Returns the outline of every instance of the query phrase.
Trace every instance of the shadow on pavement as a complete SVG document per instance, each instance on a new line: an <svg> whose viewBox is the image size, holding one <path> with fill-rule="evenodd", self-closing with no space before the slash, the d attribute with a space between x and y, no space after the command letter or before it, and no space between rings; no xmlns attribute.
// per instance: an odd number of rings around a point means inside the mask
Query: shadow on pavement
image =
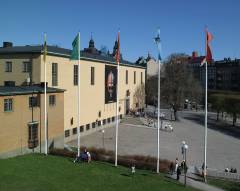
<svg viewBox="0 0 240 191"><path fill-rule="evenodd" d="M238 127L234 127L228 123L221 121L217 122L216 119L213 119L208 117L208 128L218 131L222 133L233 137L236 138L240 139L240 128ZM192 121L200 125L204 126L205 122L205 116L201 114L195 114L191 113L193 114L184 115L180 116L184 119Z"/></svg>

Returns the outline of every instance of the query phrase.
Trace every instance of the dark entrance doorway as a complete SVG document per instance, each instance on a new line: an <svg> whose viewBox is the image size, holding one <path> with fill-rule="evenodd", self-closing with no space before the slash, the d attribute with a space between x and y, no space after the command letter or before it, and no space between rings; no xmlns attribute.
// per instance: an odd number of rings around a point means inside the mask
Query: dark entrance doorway
<svg viewBox="0 0 240 191"><path fill-rule="evenodd" d="M130 99L128 98L126 98L125 105L126 106L125 109L126 107L125 113L126 115L129 114L130 110Z"/></svg>

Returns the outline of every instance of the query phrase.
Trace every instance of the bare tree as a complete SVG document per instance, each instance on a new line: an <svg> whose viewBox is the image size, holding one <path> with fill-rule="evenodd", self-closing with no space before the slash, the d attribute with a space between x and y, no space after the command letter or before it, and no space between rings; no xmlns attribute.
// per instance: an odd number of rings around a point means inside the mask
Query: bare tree
<svg viewBox="0 0 240 191"><path fill-rule="evenodd" d="M188 56L184 54L173 54L169 56L164 64L164 77L162 81L161 82L161 96L164 100L166 102L171 105L174 111L175 120L177 120L177 112L183 105L186 99L188 99L191 101L199 102L201 99L201 94L202 96L201 90L202 90L199 82L194 78L192 70L187 66L188 60Z"/></svg>
<svg viewBox="0 0 240 191"><path fill-rule="evenodd" d="M141 109L144 108L145 102L145 86L144 84L140 84L136 89L134 93L134 103L137 109Z"/></svg>

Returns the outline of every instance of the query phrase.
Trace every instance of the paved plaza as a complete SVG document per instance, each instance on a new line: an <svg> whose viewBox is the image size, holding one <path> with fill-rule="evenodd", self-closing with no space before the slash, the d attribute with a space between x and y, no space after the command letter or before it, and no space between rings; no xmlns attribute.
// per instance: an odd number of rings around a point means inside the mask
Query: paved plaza
<svg viewBox="0 0 240 191"><path fill-rule="evenodd" d="M204 120L204 116L202 112L179 112L179 121L171 123L174 128L173 132L160 131L160 157L163 159L175 160L176 156L182 161L181 148L181 143L184 139L189 146L187 158L189 164L192 165L201 166L203 162L204 144L204 127L202 124ZM129 118L123 120L120 125L119 132L119 144L118 149L120 155L134 155L132 154L157 156L157 130L158 129L142 125L138 118ZM231 135L225 134L227 133L208 128L208 139L207 162L208 168L217 169L222 170L227 167L234 167L240 170L240 139ZM109 128L105 129L104 140L102 132L99 131L81 138L81 145L89 147L93 146L99 148L103 147L108 150L115 150L115 130L114 126ZM76 146L76 140L69 143L72 146ZM199 119L199 121L192 120L194 117Z"/></svg>

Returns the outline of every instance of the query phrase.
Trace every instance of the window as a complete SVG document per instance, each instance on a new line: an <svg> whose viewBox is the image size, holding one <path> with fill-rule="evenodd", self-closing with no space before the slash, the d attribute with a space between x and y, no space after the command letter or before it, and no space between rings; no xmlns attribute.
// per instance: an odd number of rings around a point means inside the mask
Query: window
<svg viewBox="0 0 240 191"><path fill-rule="evenodd" d="M56 105L56 95L50 95L49 98L49 106L53 106Z"/></svg>
<svg viewBox="0 0 240 191"><path fill-rule="evenodd" d="M92 124L92 128L95 128L96 124L94 121Z"/></svg>
<svg viewBox="0 0 240 191"><path fill-rule="evenodd" d="M75 86L78 85L78 65L74 65L74 69L73 82Z"/></svg>
<svg viewBox="0 0 240 191"><path fill-rule="evenodd" d="M121 115L120 113L120 119L124 118L123 117L122 113Z"/></svg>
<svg viewBox="0 0 240 191"><path fill-rule="evenodd" d="M72 129L72 133L73 135L77 134L77 127Z"/></svg>
<svg viewBox="0 0 240 191"><path fill-rule="evenodd" d="M6 62L5 67L5 72L12 72L12 62Z"/></svg>
<svg viewBox="0 0 240 191"><path fill-rule="evenodd" d="M90 124L87 124L86 126L86 130L89 130L90 128Z"/></svg>
<svg viewBox="0 0 240 191"><path fill-rule="evenodd" d="M11 87L15 86L15 81L4 81L4 86Z"/></svg>
<svg viewBox="0 0 240 191"><path fill-rule="evenodd" d="M91 85L94 85L95 81L94 76L95 78L94 74L95 76L95 68L93 67L91 67Z"/></svg>
<svg viewBox="0 0 240 191"><path fill-rule="evenodd" d="M108 118L107 121L109 124L111 122L111 118Z"/></svg>
<svg viewBox="0 0 240 191"><path fill-rule="evenodd" d="M9 98L11 99L4 99L4 111L7 112L14 110L13 109L13 99Z"/></svg>
<svg viewBox="0 0 240 191"><path fill-rule="evenodd" d="M58 86L58 64L56 63L52 63L52 86Z"/></svg>
<svg viewBox="0 0 240 191"><path fill-rule="evenodd" d="M65 130L65 137L69 137L70 135L70 130Z"/></svg>
<svg viewBox="0 0 240 191"><path fill-rule="evenodd" d="M134 84L136 84L136 71L134 71Z"/></svg>
<svg viewBox="0 0 240 191"><path fill-rule="evenodd" d="M116 121L115 120L115 117L112 117L112 122Z"/></svg>
<svg viewBox="0 0 240 191"><path fill-rule="evenodd" d="M101 121L98 121L98 126L101 126Z"/></svg>
<svg viewBox="0 0 240 191"><path fill-rule="evenodd" d="M126 70L126 84L128 84L128 70Z"/></svg>
<svg viewBox="0 0 240 191"><path fill-rule="evenodd" d="M32 107L37 107L38 105L38 98L36 97L29 97L29 105L30 109Z"/></svg>
<svg viewBox="0 0 240 191"><path fill-rule="evenodd" d="M103 125L107 124L106 123L106 119L103 119Z"/></svg>
<svg viewBox="0 0 240 191"><path fill-rule="evenodd" d="M28 126L28 132L29 130L28 137L28 146L31 150L32 149L38 146L38 123L29 123Z"/></svg>
<svg viewBox="0 0 240 191"><path fill-rule="evenodd" d="M23 72L30 72L31 71L31 67L30 62L23 62Z"/></svg>
<svg viewBox="0 0 240 191"><path fill-rule="evenodd" d="M83 132L84 130L84 126L80 126L80 132Z"/></svg>
<svg viewBox="0 0 240 191"><path fill-rule="evenodd" d="M143 82L143 72L141 72L141 85Z"/></svg>

